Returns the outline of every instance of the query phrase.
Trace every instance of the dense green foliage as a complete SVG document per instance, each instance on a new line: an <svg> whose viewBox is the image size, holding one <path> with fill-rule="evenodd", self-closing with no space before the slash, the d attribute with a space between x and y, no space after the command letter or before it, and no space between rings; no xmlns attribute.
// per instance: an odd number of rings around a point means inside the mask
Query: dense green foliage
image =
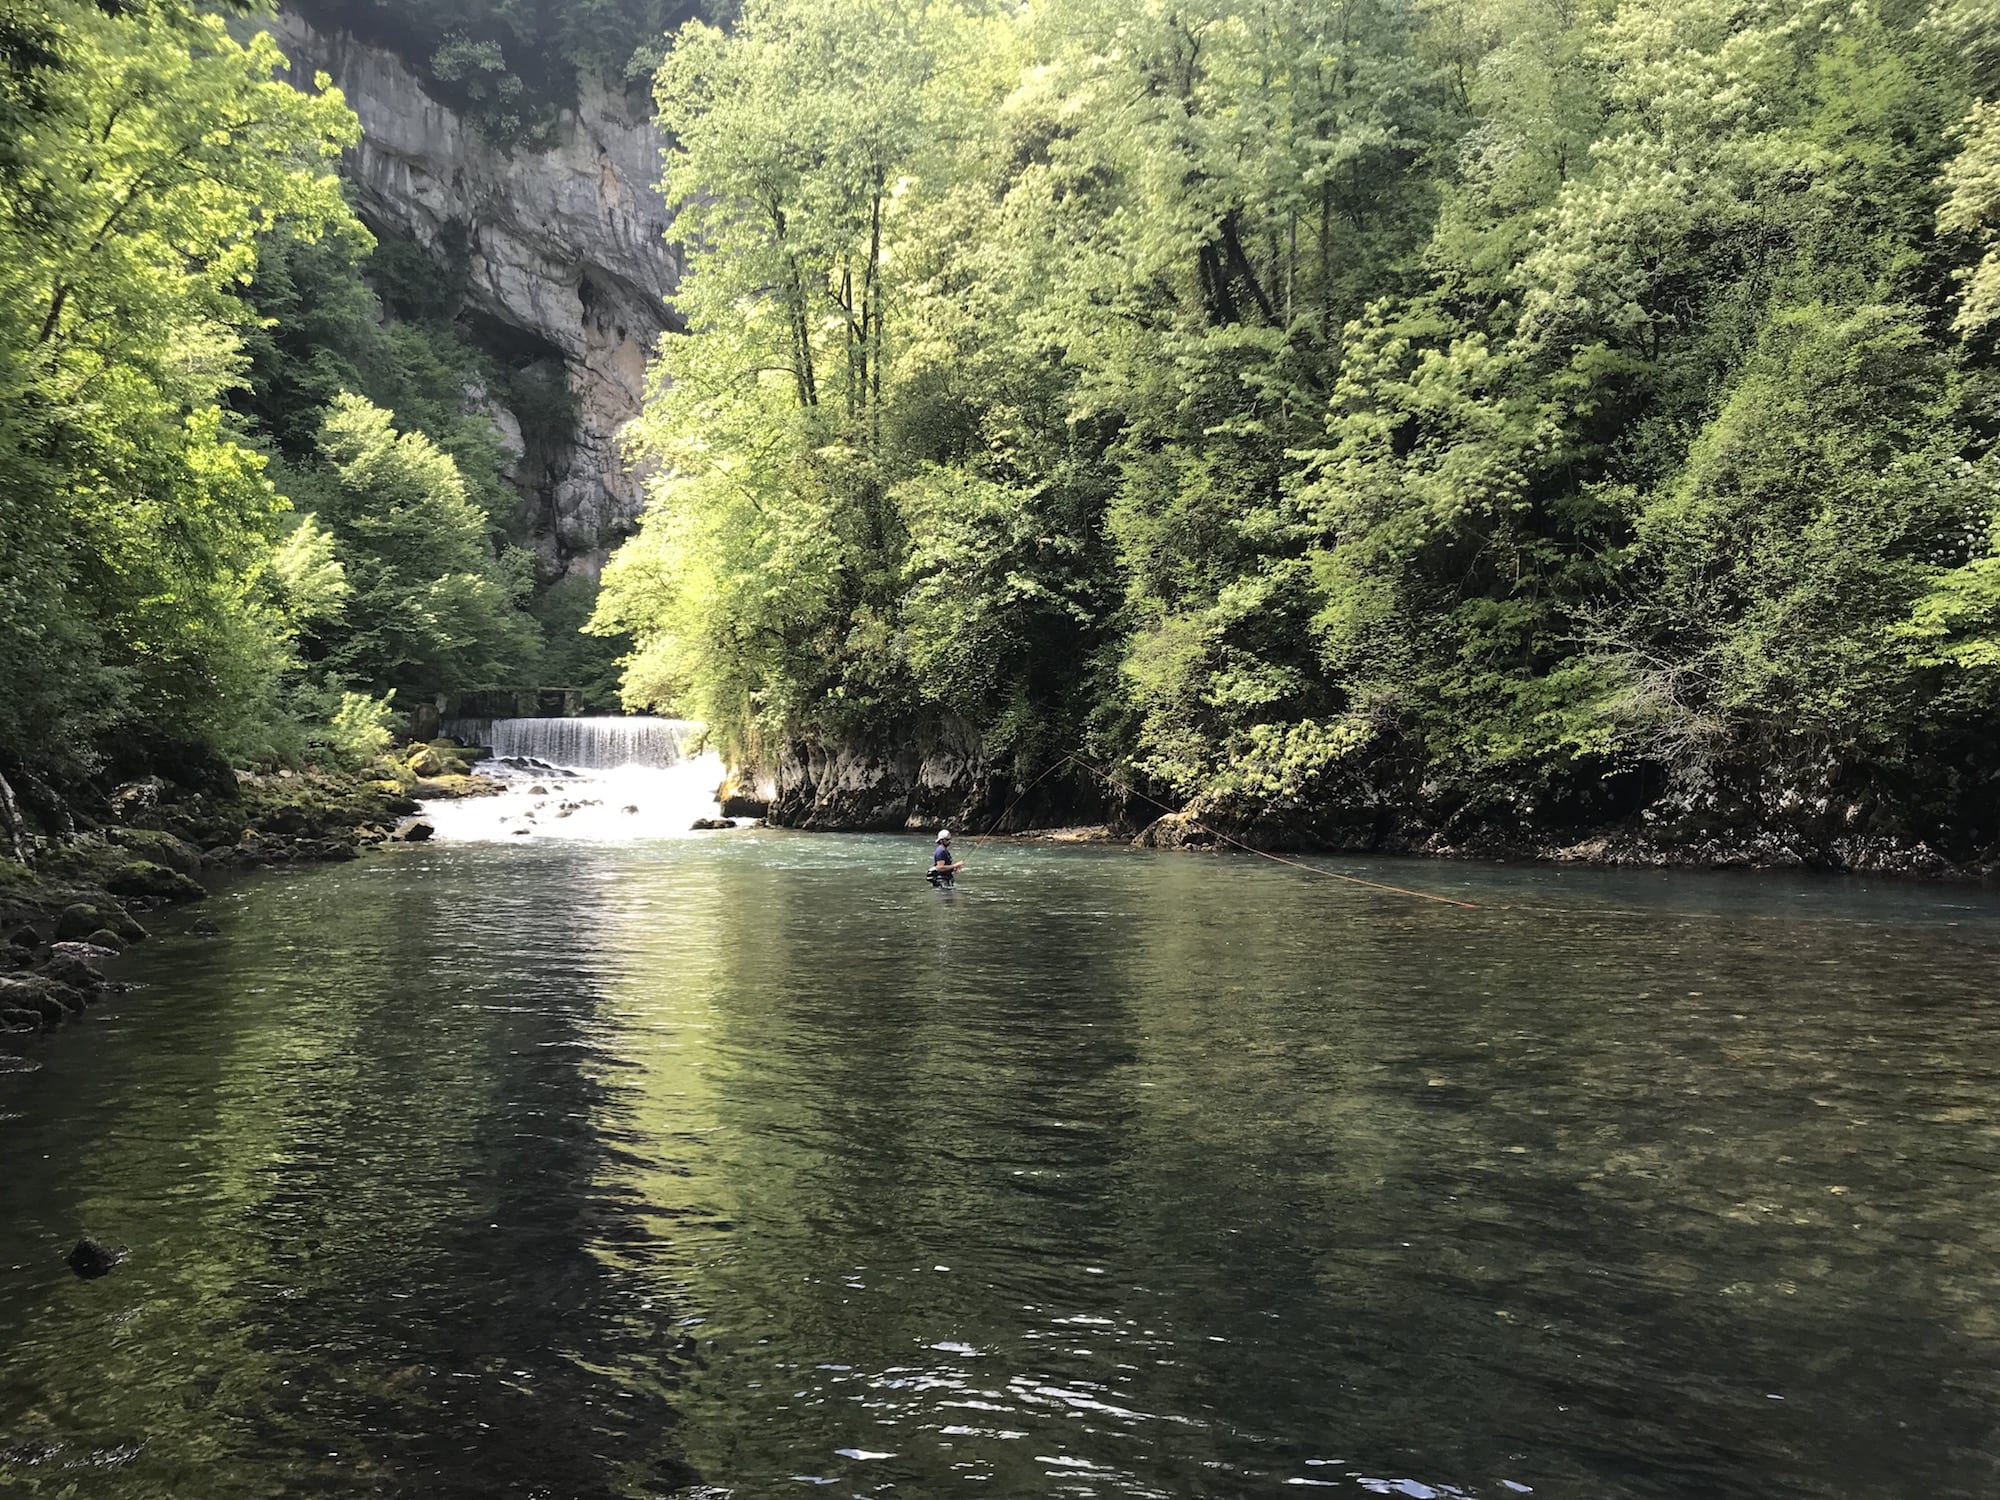
<svg viewBox="0 0 2000 1500"><path fill-rule="evenodd" d="M237 42L220 20L181 0L4 0L0 23L0 629L0 767L73 775L105 754L132 765L135 745L203 745L245 758L355 749L370 741L392 691L460 689L520 681L539 653L539 634L520 606L529 574L496 535L516 495L498 479L492 423L465 408L465 351L431 328L398 326L355 273L371 242L343 200L335 160L358 130L336 91L300 92L276 77L281 58L268 35ZM390 417L349 392L382 396L439 437L394 436Z"/></svg>
<svg viewBox="0 0 2000 1500"><path fill-rule="evenodd" d="M216 21L179 4L9 3L1 14L0 101L7 155L0 183L0 659L0 750L22 757L57 756L108 731L139 723L158 736L229 740L272 719L296 621L273 557L282 510L257 456L231 433L217 403L237 375L245 306L231 293L254 263L258 236L279 223L305 241L351 224L332 166L355 127L338 96L308 96L272 79L277 52L267 37L240 47Z"/></svg>
<svg viewBox="0 0 2000 1500"><path fill-rule="evenodd" d="M1849 6L1812 0L1045 0L1022 11L761 0L731 32L686 26L658 84L695 255L679 304L694 332L666 352L646 431L663 469L643 534L615 560L602 616L639 634L627 694L707 716L735 747L972 721L995 756L1030 772L1070 746L1128 759L1173 795L1301 814L1421 787L1443 807L1518 819L1628 809L1636 796L1747 778L1827 795L1874 787L1937 820L1985 816L2000 759L1987 732L2000 695L2000 502L1992 335L2000 314L2000 134L1991 0Z"/></svg>

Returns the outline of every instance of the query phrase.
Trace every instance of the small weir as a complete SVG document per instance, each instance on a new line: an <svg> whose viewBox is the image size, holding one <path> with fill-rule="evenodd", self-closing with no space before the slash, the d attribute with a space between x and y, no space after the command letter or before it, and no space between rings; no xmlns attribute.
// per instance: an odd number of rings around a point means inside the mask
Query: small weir
<svg viewBox="0 0 2000 1500"><path fill-rule="evenodd" d="M662 769L676 767L690 758L704 727L695 721L650 717L592 717L584 718L526 718L449 720L443 726L443 734L461 744L488 746L497 759L531 759L576 770L610 770L628 766Z"/></svg>
<svg viewBox="0 0 2000 1500"><path fill-rule="evenodd" d="M569 842L616 843L689 835L721 817L716 795L726 769L719 755L701 748L704 726L694 721L648 717L462 719L445 721L442 733L462 744L486 746L495 758L480 767L481 774L501 784L496 796L428 802L423 810L439 842L450 843L556 839Z"/></svg>

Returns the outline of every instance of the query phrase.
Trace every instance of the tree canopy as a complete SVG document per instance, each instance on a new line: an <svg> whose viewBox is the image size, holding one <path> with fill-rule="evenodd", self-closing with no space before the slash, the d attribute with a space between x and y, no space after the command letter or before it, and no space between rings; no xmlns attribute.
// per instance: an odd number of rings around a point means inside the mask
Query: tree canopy
<svg viewBox="0 0 2000 1500"><path fill-rule="evenodd" d="M1033 774L1068 748L1127 762L1160 792L1307 829L1327 810L1423 795L1451 818L1631 811L1647 795L1732 781L1857 802L1880 795L1946 832L1997 814L1989 734L2000 654L1992 335L2000 317L1991 9L1984 0L1830 7L1813 0L1333 0L1042 0L1023 9L749 0L734 27L683 26L657 85L692 262L677 302L692 332L664 349L644 435L661 471L643 532L613 563L600 619L637 633L627 698L702 714L737 748L974 724L994 758Z"/></svg>
<svg viewBox="0 0 2000 1500"><path fill-rule="evenodd" d="M328 335L287 361L277 315L329 330L366 323L375 341L398 342L355 276L326 276L303 298L284 273L304 259L346 267L372 244L343 197L337 159L359 136L354 116L324 77L309 91L284 82L278 45L262 32L237 39L221 18L183 0L0 2L0 500L0 766L75 775L117 740L204 744L243 757L296 754L329 735L328 720L358 691L377 704L394 689L462 688L515 679L540 642L520 604L527 574L497 543L490 429L483 448L460 423L445 433L455 455L420 437L387 434L388 417L345 393L394 364L421 417L445 410L419 396L443 383L464 401L456 369L426 379L414 361L345 362L354 347ZM301 457L326 428L327 457ZM343 325L340 296L363 315ZM469 491L461 460L483 486Z"/></svg>

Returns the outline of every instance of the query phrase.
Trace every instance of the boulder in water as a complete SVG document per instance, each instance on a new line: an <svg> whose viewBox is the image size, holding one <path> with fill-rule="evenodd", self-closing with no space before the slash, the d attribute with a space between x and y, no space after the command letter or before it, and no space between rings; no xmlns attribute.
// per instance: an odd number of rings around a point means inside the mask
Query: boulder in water
<svg viewBox="0 0 2000 1500"><path fill-rule="evenodd" d="M193 923L189 930L192 935L202 937L217 937L221 935L223 930L219 923L210 918L203 918Z"/></svg>
<svg viewBox="0 0 2000 1500"><path fill-rule="evenodd" d="M731 818L703 818L695 820L690 827L694 831L710 831L735 830L736 824Z"/></svg>
<svg viewBox="0 0 2000 1500"><path fill-rule="evenodd" d="M80 903L66 907L57 920L55 938L65 941L82 938L106 924L103 915L96 906ZM21 940L18 934L15 941L18 946Z"/></svg>
<svg viewBox="0 0 2000 1500"><path fill-rule="evenodd" d="M621 809L624 814L636 814L640 812L640 808L636 805L627 804Z"/></svg>
<svg viewBox="0 0 2000 1500"><path fill-rule="evenodd" d="M98 997L107 986L108 982L101 970L101 965L117 955L109 951L84 943L60 943L55 946L48 961L41 966L41 976L81 996L86 1003Z"/></svg>
<svg viewBox="0 0 2000 1500"><path fill-rule="evenodd" d="M417 797L427 800L452 800L501 795L506 789L503 783L489 777L466 774L453 774L419 780L415 785L414 792Z"/></svg>
<svg viewBox="0 0 2000 1500"><path fill-rule="evenodd" d="M106 889L120 896L170 904L202 900L208 894L198 882L176 870L145 860L136 860L113 872L104 882Z"/></svg>
<svg viewBox="0 0 2000 1500"><path fill-rule="evenodd" d="M401 826L393 836L396 840L409 843L423 843L434 839L436 831L435 826L422 820L412 820Z"/></svg>
<svg viewBox="0 0 2000 1500"><path fill-rule="evenodd" d="M43 1024L54 1025L72 1015L81 1013L87 1002L82 994L46 975L26 975L0 976L0 1012L28 1014L39 1018Z"/></svg>
<svg viewBox="0 0 2000 1500"><path fill-rule="evenodd" d="M127 945L123 938L108 929L101 928L87 935L82 941L92 947L114 955L123 952Z"/></svg>
<svg viewBox="0 0 2000 1500"><path fill-rule="evenodd" d="M97 1279L109 1274L123 1258L123 1251L105 1245L93 1239L85 1238L68 1254L67 1263L76 1276L82 1279Z"/></svg>

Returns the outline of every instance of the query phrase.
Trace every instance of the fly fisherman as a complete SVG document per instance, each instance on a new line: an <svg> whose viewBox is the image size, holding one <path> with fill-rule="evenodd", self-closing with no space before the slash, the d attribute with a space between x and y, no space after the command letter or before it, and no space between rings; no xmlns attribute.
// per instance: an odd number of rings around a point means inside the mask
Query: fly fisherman
<svg viewBox="0 0 2000 1500"><path fill-rule="evenodd" d="M939 832L933 854L933 862L928 874L929 881L934 887L947 888L955 886L955 874L963 868L963 862L954 862L952 858L952 833L946 829Z"/></svg>

